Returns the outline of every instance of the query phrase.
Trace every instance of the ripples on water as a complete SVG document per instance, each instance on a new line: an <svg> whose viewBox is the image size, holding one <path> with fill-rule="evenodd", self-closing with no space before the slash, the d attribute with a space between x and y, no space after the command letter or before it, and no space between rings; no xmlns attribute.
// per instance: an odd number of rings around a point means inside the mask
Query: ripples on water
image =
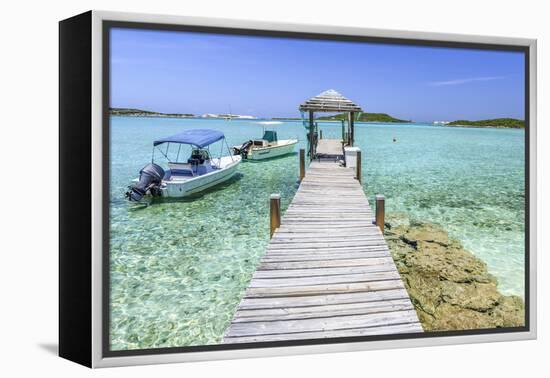
<svg viewBox="0 0 550 378"><path fill-rule="evenodd" d="M111 306L111 349L118 350L200 345L219 343L250 278L263 254L269 238L268 199L270 193L281 193L283 211L287 207L297 189L298 157L293 155L265 162L245 162L240 165L239 172L232 180L201 194L183 200L155 201L149 206L132 206L122 198L128 183L151 158L152 140L190 128L216 128L225 132L229 145L236 145L248 139L261 136L263 126L252 121L191 120L157 118L111 117L111 240L110 244ZM404 125L358 125L356 129L357 141L363 152L365 187L370 200L378 193L385 194L387 211L407 212L410 217L439 223L488 264L490 271L498 277L500 291L523 295L524 220L524 150L522 130L459 129ZM305 147L305 132L300 122L286 122L281 125L264 126L276 128L280 139L299 138L301 147ZM325 137L338 136L338 126L322 125Z"/></svg>

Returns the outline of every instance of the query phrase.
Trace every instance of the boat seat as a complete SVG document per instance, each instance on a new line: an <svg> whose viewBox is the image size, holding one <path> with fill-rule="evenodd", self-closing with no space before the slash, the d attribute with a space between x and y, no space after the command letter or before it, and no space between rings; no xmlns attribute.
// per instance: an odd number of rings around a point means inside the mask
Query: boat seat
<svg viewBox="0 0 550 378"><path fill-rule="evenodd" d="M188 159L188 164L196 165L203 164L205 160L204 158L200 157L192 157Z"/></svg>
<svg viewBox="0 0 550 378"><path fill-rule="evenodd" d="M169 162L168 164L169 168L170 176L185 176L192 177L195 175L190 164Z"/></svg>
<svg viewBox="0 0 550 378"><path fill-rule="evenodd" d="M193 177L194 175L194 173L189 169L172 169L168 172L170 172L170 177L173 176L184 176Z"/></svg>
<svg viewBox="0 0 550 378"><path fill-rule="evenodd" d="M209 162L208 160L206 164L204 164L204 158L203 163L199 164L199 159L190 158L188 163L175 163L171 162L167 164L169 165L170 171L173 176L184 176L193 177L199 175L203 175L210 172L215 169Z"/></svg>

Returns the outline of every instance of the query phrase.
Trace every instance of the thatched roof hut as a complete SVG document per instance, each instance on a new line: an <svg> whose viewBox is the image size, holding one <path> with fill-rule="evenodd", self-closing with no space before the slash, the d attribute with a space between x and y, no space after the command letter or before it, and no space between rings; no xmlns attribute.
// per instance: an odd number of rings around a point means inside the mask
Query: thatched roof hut
<svg viewBox="0 0 550 378"><path fill-rule="evenodd" d="M302 111L325 112L362 112L362 109L352 101L348 99L338 92L332 89L329 89L316 96L311 98L300 105L299 110Z"/></svg>
<svg viewBox="0 0 550 378"><path fill-rule="evenodd" d="M362 108L336 91L331 89L323 92L316 96L309 99L299 106L299 110L304 113L308 112L308 122L307 126L308 132L308 153L311 159L315 158L317 147L318 137L314 120L314 112L348 113L347 120L348 129L345 133L344 126L344 121L342 121L342 140L335 143L342 143L342 151L344 145L353 146L354 140L354 115L363 111Z"/></svg>

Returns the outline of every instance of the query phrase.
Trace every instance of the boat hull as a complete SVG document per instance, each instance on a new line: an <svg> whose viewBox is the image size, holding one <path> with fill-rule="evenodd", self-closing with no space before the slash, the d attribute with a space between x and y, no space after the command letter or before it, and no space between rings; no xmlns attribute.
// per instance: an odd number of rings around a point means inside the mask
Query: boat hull
<svg viewBox="0 0 550 378"><path fill-rule="evenodd" d="M298 143L298 140L290 140L284 141L284 144L279 144L274 146L260 147L254 147L249 150L247 157L248 160L261 160L286 155L294 152L295 145Z"/></svg>
<svg viewBox="0 0 550 378"><path fill-rule="evenodd" d="M241 160L241 156L233 156L233 161L226 163L222 168L201 176L194 177L185 181L172 180L163 182L160 189L162 197L169 198L181 198L200 192L229 180L236 172ZM230 159L230 157L226 157L222 158L222 166L223 164L223 159Z"/></svg>

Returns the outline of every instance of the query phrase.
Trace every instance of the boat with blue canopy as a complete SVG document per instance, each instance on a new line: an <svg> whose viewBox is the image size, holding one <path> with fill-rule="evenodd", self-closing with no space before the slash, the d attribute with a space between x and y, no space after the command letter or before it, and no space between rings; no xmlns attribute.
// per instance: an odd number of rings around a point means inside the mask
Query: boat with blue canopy
<svg viewBox="0 0 550 378"><path fill-rule="evenodd" d="M205 190L228 180L236 173L238 165L242 160L241 156L232 155L222 131L211 129L191 129L153 142L153 150L151 162L140 170L140 175L128 189L125 196L131 201L141 202L146 196L177 198L184 197ZM219 157L213 159L210 147L221 141ZM155 162L155 157L160 153L168 168L167 170ZM229 155L223 156L224 146ZM180 156L187 156L186 160L180 161Z"/></svg>

